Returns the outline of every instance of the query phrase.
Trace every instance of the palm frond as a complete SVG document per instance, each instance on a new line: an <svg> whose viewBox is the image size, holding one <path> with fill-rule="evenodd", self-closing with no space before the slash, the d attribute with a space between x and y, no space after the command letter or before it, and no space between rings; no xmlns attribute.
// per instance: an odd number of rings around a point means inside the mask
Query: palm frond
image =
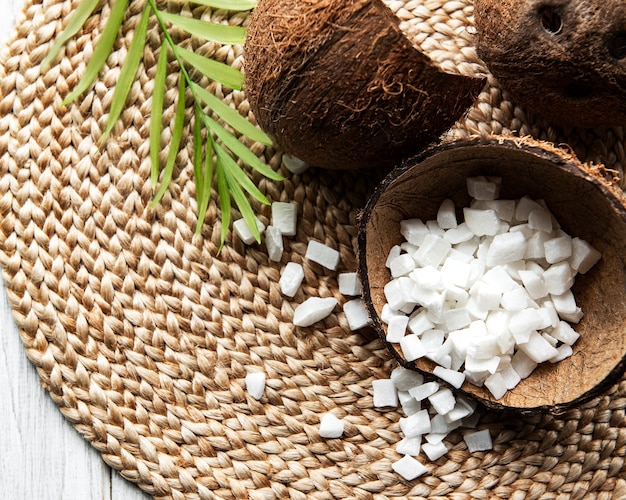
<svg viewBox="0 0 626 500"><path fill-rule="evenodd" d="M226 25L188 17L157 9L155 0L147 0L122 67L113 95L109 114L101 141L106 140L111 133L125 106L140 64L148 34L150 15L154 15L163 36L154 79L149 137L150 179L155 192L151 206L160 202L168 189L174 175L176 159L181 148L186 122L186 97L191 96L193 103L192 158L198 215L196 234L201 232L211 196L213 180L216 181L221 217L220 250L225 243L232 216L232 200L258 241L260 236L250 198L264 204L270 203L239 164L247 165L269 179L279 181L284 179L260 159L234 134L238 133L252 141L268 146L273 143L268 136L236 111L192 79L191 70L233 90L242 90L243 76L240 70L190 50L174 42L168 30L168 24L176 26L192 36L223 45L244 43L246 31L245 27ZM71 103L90 87L106 62L120 30L129 0L113 0L110 15L80 81L65 99L64 104ZM166 91L170 55L178 66L179 72L177 101L168 154L163 167L160 162L164 102ZM44 62L50 64L67 41L79 31L95 8L99 0L83 0L63 31L57 38ZM233 11L248 11L256 6L255 0L189 0L194 4Z"/></svg>

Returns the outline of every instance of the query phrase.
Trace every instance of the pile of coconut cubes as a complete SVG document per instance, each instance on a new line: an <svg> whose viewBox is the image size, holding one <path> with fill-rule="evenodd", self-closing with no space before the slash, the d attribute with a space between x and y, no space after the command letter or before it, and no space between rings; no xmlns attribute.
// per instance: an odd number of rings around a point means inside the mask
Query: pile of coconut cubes
<svg viewBox="0 0 626 500"><path fill-rule="evenodd" d="M391 249L386 263L392 277L384 289L386 300L381 319L387 326L387 341L400 345L404 357L410 362L425 356L438 364L438 374L457 388L466 380L478 386L485 386L497 400L531 373L539 363L561 361L572 354L572 346L580 336L570 324L579 322L583 315L571 290L577 273L586 273L600 258L600 253L584 240L566 234L543 201L524 197L517 200L499 199L501 178L473 177L467 179L467 188L472 200L469 207L463 208L463 221L457 220L457 209L451 199L442 202L435 220L425 222L419 219L403 220L399 228L405 241Z"/></svg>

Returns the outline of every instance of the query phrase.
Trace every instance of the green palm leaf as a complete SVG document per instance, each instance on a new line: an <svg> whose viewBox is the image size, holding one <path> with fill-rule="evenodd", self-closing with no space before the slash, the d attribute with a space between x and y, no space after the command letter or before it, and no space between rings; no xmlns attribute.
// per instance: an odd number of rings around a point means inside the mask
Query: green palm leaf
<svg viewBox="0 0 626 500"><path fill-rule="evenodd" d="M50 64L55 60L65 43L77 33L83 26L98 4L100 0L82 0L76 9L69 18L66 26L60 35L56 39L46 56L41 63L42 68L42 72L46 72L49 68Z"/></svg>
<svg viewBox="0 0 626 500"><path fill-rule="evenodd" d="M104 142L112 130L120 115L123 109L140 64L145 46L150 12L148 9L144 9L132 40L126 57L120 70L118 80L115 86L105 130L100 140L101 144Z"/></svg>
<svg viewBox="0 0 626 500"><path fill-rule="evenodd" d="M199 38L216 42L222 44L229 45L242 44L245 40L246 29L243 27L219 24L200 20L162 11L159 11L162 19L174 25Z"/></svg>
<svg viewBox="0 0 626 500"><path fill-rule="evenodd" d="M161 46L155 74L154 85L152 97L152 103L149 139L151 166L151 182L154 189L157 186L159 171L161 143L161 138L163 107L164 97L166 88L167 66L167 42L164 40Z"/></svg>
<svg viewBox="0 0 626 500"><path fill-rule="evenodd" d="M204 118L207 128L214 132L219 139L221 139L225 146L246 164L253 168L266 177L278 181L285 180L282 176L273 170L263 162L249 149L215 120L205 115Z"/></svg>
<svg viewBox="0 0 626 500"><path fill-rule="evenodd" d="M167 190L171 181L173 174L175 162L179 149L183 133L185 117L185 88L186 90L185 81L182 77L179 82L178 97L170 148L164 170L164 175L159 189L155 195L151 205L154 206L159 202Z"/></svg>
<svg viewBox="0 0 626 500"><path fill-rule="evenodd" d="M243 75L239 70L221 62L213 60L184 48L177 46L175 50L180 57L201 73L211 79L223 84L232 89L241 90L243 83Z"/></svg>
<svg viewBox="0 0 626 500"><path fill-rule="evenodd" d="M229 106L210 92L196 83L192 82L191 87L193 92L223 120L239 132L251 139L260 143L268 146L272 144L271 139L260 129L254 125L247 119L243 117L235 110Z"/></svg>
<svg viewBox="0 0 626 500"><path fill-rule="evenodd" d="M220 247L220 251L226 239L231 218L231 207L229 187L225 177L224 170L218 157L216 160L216 171L218 194L220 203L221 217L222 222L220 240L221 242Z"/></svg>
<svg viewBox="0 0 626 500"><path fill-rule="evenodd" d="M69 104L83 93L93 82L100 72L110 54L116 39L124 17L128 4L128 0L115 0L110 13L110 16L98 41L85 70L84 74L75 88L65 99L62 104L66 105Z"/></svg>
<svg viewBox="0 0 626 500"><path fill-rule="evenodd" d="M221 160L225 171L232 180L235 181L253 197L262 203L267 205L271 204L268 200L234 160L220 146L216 144L215 149L217 155Z"/></svg>

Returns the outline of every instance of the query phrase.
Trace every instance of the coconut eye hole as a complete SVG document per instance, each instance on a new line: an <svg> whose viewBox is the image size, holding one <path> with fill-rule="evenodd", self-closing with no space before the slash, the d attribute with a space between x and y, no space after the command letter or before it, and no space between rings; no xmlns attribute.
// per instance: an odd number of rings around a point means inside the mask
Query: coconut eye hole
<svg viewBox="0 0 626 500"><path fill-rule="evenodd" d="M626 56L626 32L619 32L611 37L607 42L607 47L609 52L612 57L618 60L624 59Z"/></svg>
<svg viewBox="0 0 626 500"><path fill-rule="evenodd" d="M556 35L562 32L563 28L563 20L560 14L556 10L556 9L550 6L544 6L538 11L539 17L540 22L544 30L551 35Z"/></svg>

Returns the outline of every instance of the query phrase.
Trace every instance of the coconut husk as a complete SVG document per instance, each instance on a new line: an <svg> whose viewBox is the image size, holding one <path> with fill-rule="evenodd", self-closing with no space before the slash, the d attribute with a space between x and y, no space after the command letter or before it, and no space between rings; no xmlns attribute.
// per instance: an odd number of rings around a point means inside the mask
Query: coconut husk
<svg viewBox="0 0 626 500"><path fill-rule="evenodd" d="M377 166L391 167L411 153L416 152L433 142L463 115L484 85L484 78L445 73L431 63L428 57L417 50L398 27L400 21L381 0L328 0L313 2L298 0L260 0L251 19L244 53L247 95L258 123L271 135L282 150L314 166L337 169L362 169Z"/></svg>
<svg viewBox="0 0 626 500"><path fill-rule="evenodd" d="M522 0L476 0L475 5L475 21L478 34L477 45L478 54L503 87L522 105L554 123L587 127L626 125L626 4L618 0L574 0L551 3Z"/></svg>

